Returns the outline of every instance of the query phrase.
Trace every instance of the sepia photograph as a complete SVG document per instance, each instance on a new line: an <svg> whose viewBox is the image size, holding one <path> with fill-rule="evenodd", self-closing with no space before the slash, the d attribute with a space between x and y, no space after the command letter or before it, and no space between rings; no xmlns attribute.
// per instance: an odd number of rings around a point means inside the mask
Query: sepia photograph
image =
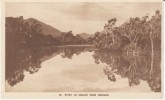
<svg viewBox="0 0 165 100"><path fill-rule="evenodd" d="M84 93L105 93L98 95L106 96L110 93L152 93L150 94L162 93L162 87L163 83L162 76L163 71L162 68L162 45L161 41L162 27L162 2L6 2L5 5L5 84L5 92L10 93L28 93L33 92L42 93L46 92L53 93L58 93L59 97L64 95L61 93L75 93L79 92Z"/></svg>

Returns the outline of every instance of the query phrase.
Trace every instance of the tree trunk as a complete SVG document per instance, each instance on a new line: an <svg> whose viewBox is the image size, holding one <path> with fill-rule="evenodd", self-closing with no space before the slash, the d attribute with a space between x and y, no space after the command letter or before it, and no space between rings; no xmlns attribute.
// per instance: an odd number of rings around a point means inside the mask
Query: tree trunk
<svg viewBox="0 0 165 100"><path fill-rule="evenodd" d="M150 74L153 70L153 66L154 54L154 49L153 38L150 34L151 46L151 63Z"/></svg>

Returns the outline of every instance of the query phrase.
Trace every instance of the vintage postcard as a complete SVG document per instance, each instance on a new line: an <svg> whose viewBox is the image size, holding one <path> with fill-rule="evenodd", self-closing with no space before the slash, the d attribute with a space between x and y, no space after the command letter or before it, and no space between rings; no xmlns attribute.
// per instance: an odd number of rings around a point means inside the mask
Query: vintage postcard
<svg viewBox="0 0 165 100"><path fill-rule="evenodd" d="M8 0L3 2L4 3L3 7L2 36L4 37L2 40L3 46L2 75L2 86L3 84L2 93L3 98L65 98L94 98L119 99L128 98L135 99L140 98L159 99L163 98L163 80L162 45L162 35L163 5L162 1L156 0L146 0L134 1L127 0L94 1L60 1L27 1Z"/></svg>

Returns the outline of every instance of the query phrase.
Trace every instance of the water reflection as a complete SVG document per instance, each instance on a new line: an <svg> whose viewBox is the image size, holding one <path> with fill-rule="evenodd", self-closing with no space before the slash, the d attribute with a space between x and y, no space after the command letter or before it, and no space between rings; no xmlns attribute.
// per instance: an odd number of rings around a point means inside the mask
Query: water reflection
<svg viewBox="0 0 165 100"><path fill-rule="evenodd" d="M72 56L75 54L78 56L80 53L85 51L85 47L62 47L61 49L60 47L61 53L62 58L67 58L72 59Z"/></svg>
<svg viewBox="0 0 165 100"><path fill-rule="evenodd" d="M24 80L25 76L26 77L24 73L27 72L31 74L38 72L41 67L41 63L54 57L58 55L59 55L63 58L66 58L72 60L73 55L77 55L78 56L82 53L91 52L92 50L93 54L93 58L95 62L95 64L105 63L106 65L107 66L102 66L103 73L107 76L107 80L114 83L118 81L117 75L121 76L123 78L127 78L128 80L128 84L130 87L140 85L142 81L146 81L151 89L151 91L158 92L162 91L161 90L161 80L160 59L160 53L156 53L155 55L153 68L151 68L151 59L150 55L143 55L131 56L126 53L123 53L120 51L95 50L93 51L92 47L36 47L38 48L32 47L20 47L22 46L16 47L11 47L11 46L6 48L6 76L5 78L7 82L10 86L13 86Z"/></svg>
<svg viewBox="0 0 165 100"><path fill-rule="evenodd" d="M38 71L41 67L41 62L42 62L48 59L51 59L51 56L55 53L60 54L62 58L67 58L71 59L74 54L78 55L85 50L85 47L60 47L62 48L54 47L27 47L21 46L15 47L9 46L11 47L7 47L6 52L6 71L5 78L8 83L12 86L16 85L18 83L23 80L25 76L24 73L25 71L30 73L31 74L38 72Z"/></svg>
<svg viewBox="0 0 165 100"><path fill-rule="evenodd" d="M29 47L20 47L22 46L14 47L10 47L12 46L8 47L8 49L6 49L6 69L5 76L6 76L5 78L10 85L13 86L20 82L21 80L22 82L25 76L24 73L25 71L30 73L31 74L38 72L38 71L41 67L41 58L43 58L45 56L49 56L53 53L57 51L57 49L55 48L45 48L43 49L42 47L38 48L31 47L29 50Z"/></svg>
<svg viewBox="0 0 165 100"><path fill-rule="evenodd" d="M151 88L152 91L156 92L160 92L161 90L161 80L160 63L160 55L159 53L155 54L156 57L154 61L154 68L152 69L150 65L151 65L151 57L148 55L143 55L131 56L120 52L106 51L95 51L93 58L94 58L96 63L99 64L100 62L105 63L108 65L104 67L104 72L107 76L107 79L113 82L116 82L115 74L119 75L124 78L128 78L128 79L129 86L139 85L141 80L146 81L148 81L147 82Z"/></svg>

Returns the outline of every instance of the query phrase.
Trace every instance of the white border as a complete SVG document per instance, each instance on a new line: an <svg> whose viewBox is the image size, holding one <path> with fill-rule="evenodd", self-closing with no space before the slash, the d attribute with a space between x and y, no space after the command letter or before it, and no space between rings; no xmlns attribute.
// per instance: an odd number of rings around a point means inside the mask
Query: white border
<svg viewBox="0 0 165 100"><path fill-rule="evenodd" d="M0 31L2 32L0 36L1 41L0 42L1 48L0 52L1 52L0 58L1 68L0 70L2 73L0 76L1 76L1 83L0 81L1 87L2 88L1 90L2 93L3 98L14 99L21 98L25 98L26 96L27 100L29 98L40 98L44 99L51 98L55 98L53 97L60 98L58 97L54 96L58 94L54 93L31 93L33 92L27 93L5 93L7 92L3 91L2 90L4 90L4 85L5 85L3 80L6 78L2 77L2 74L4 74L5 70L4 71L5 62L4 64L5 59L2 57L5 57L5 49L4 51L5 45L5 39L3 34L5 33L5 16L4 18L5 11L5 7L4 3L7 2L122 2L137 2L137 0L103 0L80 0L82 1L73 0L67 1L69 0L5 0L1 0L1 2L0 9L1 7L0 20L1 24ZM165 70L164 65L163 63L165 59L164 58L165 55L164 50L165 50L164 47L165 42L164 37L164 31L165 27L164 22L164 14L163 12L165 9L164 6L165 2L162 7L164 9L162 12L162 20L163 20L162 25L163 25L162 30L162 68L164 72L162 72L162 83L164 83L164 79L163 78ZM147 96L147 98L153 98L160 99L160 95L154 95L157 93L153 93L153 96L152 93L127 93L127 96L130 95L130 98L145 98L142 96ZM122 93L111 93L111 98L115 99L120 97L120 98L124 99L126 95ZM156 2L161 2L161 0L138 0L138 2L151 2L149 1ZM164 97L164 84L162 84L162 92L161 97L163 94L163 99ZM63 97L61 98L70 99L68 98L73 99L73 98L75 99L75 97ZM109 99L109 96L108 98L104 97L96 97L94 98L100 99L104 98ZM88 99L93 97L78 97L76 99L80 98L84 98L84 99L88 98Z"/></svg>

